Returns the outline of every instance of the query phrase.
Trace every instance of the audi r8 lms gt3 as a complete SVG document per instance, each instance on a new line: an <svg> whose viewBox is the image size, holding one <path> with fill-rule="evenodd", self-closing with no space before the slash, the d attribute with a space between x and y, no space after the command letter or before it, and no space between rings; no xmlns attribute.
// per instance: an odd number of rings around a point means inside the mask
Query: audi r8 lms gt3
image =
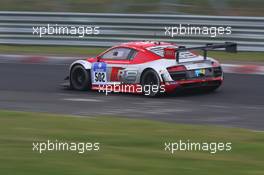
<svg viewBox="0 0 264 175"><path fill-rule="evenodd" d="M207 51L212 49L225 48L226 51L232 52L236 52L236 43L227 42L223 44L209 44L199 47L191 47L189 48L171 43L147 41L131 42L120 44L109 49L95 57L75 61L71 64L68 79L71 88L77 90L91 90L122 92L141 93L146 95L155 96L162 93L170 93L179 88L204 88L210 90L215 90L223 83L223 72L221 66L217 60L207 57ZM191 50L203 50L203 55L194 54Z"/></svg>

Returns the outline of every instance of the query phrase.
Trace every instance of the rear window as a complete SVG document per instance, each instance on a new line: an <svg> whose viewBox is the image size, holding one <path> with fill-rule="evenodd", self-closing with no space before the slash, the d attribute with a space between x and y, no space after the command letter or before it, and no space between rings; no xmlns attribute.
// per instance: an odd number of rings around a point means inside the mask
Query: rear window
<svg viewBox="0 0 264 175"><path fill-rule="evenodd" d="M164 57L164 48L168 47L173 48L177 48L176 46L172 45L166 45L164 46L156 46L147 48L147 50L148 50L162 57ZM185 59L190 58L197 57L196 55L188 51L183 51L185 52L180 52L180 59Z"/></svg>

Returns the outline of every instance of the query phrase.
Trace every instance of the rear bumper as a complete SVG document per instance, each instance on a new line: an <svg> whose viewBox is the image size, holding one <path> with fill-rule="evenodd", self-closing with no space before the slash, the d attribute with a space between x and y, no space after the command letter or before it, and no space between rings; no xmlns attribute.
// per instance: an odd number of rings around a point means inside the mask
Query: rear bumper
<svg viewBox="0 0 264 175"><path fill-rule="evenodd" d="M168 82L166 82L164 83L166 92L171 93L169 92L173 92L177 89L193 89L205 87L215 86L219 86L221 85L223 81L223 77L222 76L220 77L211 77L195 79L183 80Z"/></svg>

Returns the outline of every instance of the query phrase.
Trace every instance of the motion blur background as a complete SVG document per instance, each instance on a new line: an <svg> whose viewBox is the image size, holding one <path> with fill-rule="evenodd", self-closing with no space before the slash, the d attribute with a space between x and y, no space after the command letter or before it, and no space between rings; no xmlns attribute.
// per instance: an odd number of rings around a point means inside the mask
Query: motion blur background
<svg viewBox="0 0 264 175"><path fill-rule="evenodd" d="M90 0L25 0L1 0L0 5L0 11L39 11L62 12L78 12L101 13L151 13L174 14L190 14L211 15L254 16L263 16L264 4L264 0L125 0L127 1L119 0L100 0L96 1Z"/></svg>
<svg viewBox="0 0 264 175"><path fill-rule="evenodd" d="M264 5L264 1L260 0L225 0L221 1L213 0L139 0L130 0L126 1L116 0L103 0L99 1L83 0L49 0L45 1L35 0L1 0L0 5L0 45L1 43L0 51L3 53L53 53L77 55L95 55L102 51L98 47L108 47L125 42L143 40L155 40L173 42L188 46L196 46L211 42L216 43L221 43L225 41L238 42L238 51L264 51L264 20L263 15ZM46 26L47 24L72 25L78 26L85 25L95 25L100 27L100 35L89 35L81 39L77 36L71 35L47 35L41 38L32 34L32 27L41 26ZM179 26L179 24L195 26L220 27L232 27L232 35L220 35L214 38L207 35L200 35L196 34L186 35L177 35L176 37L164 36L164 26ZM259 59L259 53L254 53L253 61ZM67 46L69 49L59 49L59 46ZM97 47L96 49L89 49L86 47ZM57 47L51 48L47 47L52 45ZM219 52L216 56L222 58ZM28 46L25 48L15 46ZM55 48L60 51L54 51ZM241 58L244 56L236 56ZM223 57L229 57L224 55Z"/></svg>

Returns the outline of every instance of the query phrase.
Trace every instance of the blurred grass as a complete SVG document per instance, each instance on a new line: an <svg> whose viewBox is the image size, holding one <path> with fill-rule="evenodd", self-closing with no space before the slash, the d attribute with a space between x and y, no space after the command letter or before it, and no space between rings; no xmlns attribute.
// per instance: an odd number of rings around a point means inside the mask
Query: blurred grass
<svg viewBox="0 0 264 175"><path fill-rule="evenodd" d="M211 126L183 125L144 120L140 120L108 117L96 117L92 118L86 117L54 115L50 114L0 111L0 173L6 175L61 175L59 174L67 175L71 174L78 175L101 175L105 174L110 175L141 175L145 174L158 175L175 174L194 175L220 175L224 174L241 175L247 175L249 174L260 175L264 174L264 148L264 132L255 132L243 129L226 128ZM32 142L49 140L56 140L67 142L100 142L100 152L88 152L84 154L79 154L75 152L46 152L42 154L32 151ZM185 140L189 139L193 142L232 142L232 151L228 152L217 152L215 155L208 152L178 152L172 155L164 151L164 142L178 142L180 139Z"/></svg>
<svg viewBox="0 0 264 175"><path fill-rule="evenodd" d="M84 47L62 46L24 46L0 45L0 53L3 54L31 54L52 55L73 56L94 56L106 50L108 48L92 47ZM215 58L218 60L225 62L229 61L254 62L264 62L264 52L239 52L235 54L233 53L228 53L221 51L210 51L209 53L208 51L208 56Z"/></svg>
<svg viewBox="0 0 264 175"><path fill-rule="evenodd" d="M44 1L40 0L0 0L0 11L41 11L64 12L78 12L101 13L151 13L184 14L216 15L224 15L247 16L263 16L263 8L264 2L261 0L226 0L222 1L216 0L179 0L175 1L169 0L128 0L124 1L120 0L102 0L98 1L86 0L48 0Z"/></svg>

